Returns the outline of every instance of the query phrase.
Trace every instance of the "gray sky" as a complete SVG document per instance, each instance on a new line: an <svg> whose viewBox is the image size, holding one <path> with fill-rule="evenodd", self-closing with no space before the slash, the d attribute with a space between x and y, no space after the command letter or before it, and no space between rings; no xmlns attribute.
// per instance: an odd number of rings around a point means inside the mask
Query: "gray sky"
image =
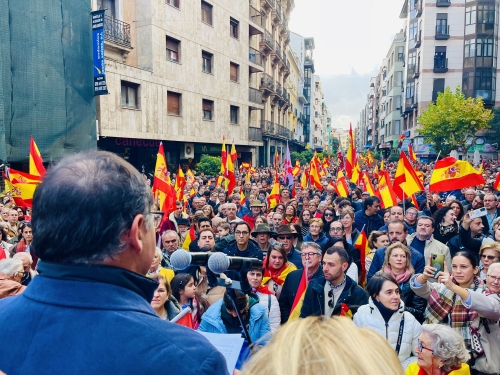
<svg viewBox="0 0 500 375"><path fill-rule="evenodd" d="M289 26L292 31L306 37L315 37L315 46L314 57L316 74L320 75L327 104L332 117L332 128L348 128L351 121L354 127L359 120L359 114L365 103L369 88L370 77L374 76L387 52L396 33L403 28L404 20L398 19L404 0L295 0L295 8L292 12Z"/></svg>

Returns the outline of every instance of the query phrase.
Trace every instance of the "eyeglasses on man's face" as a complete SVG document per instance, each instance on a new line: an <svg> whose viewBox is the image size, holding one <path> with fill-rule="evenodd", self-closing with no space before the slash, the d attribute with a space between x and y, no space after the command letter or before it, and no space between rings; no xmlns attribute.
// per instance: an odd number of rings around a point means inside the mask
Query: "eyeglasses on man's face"
<svg viewBox="0 0 500 375"><path fill-rule="evenodd" d="M233 234L235 234L235 236L246 236L250 233L247 231L237 231Z"/></svg>
<svg viewBox="0 0 500 375"><path fill-rule="evenodd" d="M293 236L278 236L278 239L281 240L289 240L293 239Z"/></svg>
<svg viewBox="0 0 500 375"><path fill-rule="evenodd" d="M335 232L341 232L342 230L342 228L340 227L330 227L330 231Z"/></svg>
<svg viewBox="0 0 500 375"><path fill-rule="evenodd" d="M312 258L317 255L319 255L319 254L315 252L311 252L309 253L301 253L301 257L304 258Z"/></svg>

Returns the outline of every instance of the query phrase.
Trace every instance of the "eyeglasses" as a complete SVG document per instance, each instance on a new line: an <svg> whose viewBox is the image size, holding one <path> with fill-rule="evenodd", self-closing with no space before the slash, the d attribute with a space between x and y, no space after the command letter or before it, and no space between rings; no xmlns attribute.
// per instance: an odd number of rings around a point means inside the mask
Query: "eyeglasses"
<svg viewBox="0 0 500 375"><path fill-rule="evenodd" d="M158 211L151 211L150 214L152 214L154 218L154 222L155 228L156 230L160 225L161 223L163 218L164 212Z"/></svg>
<svg viewBox="0 0 500 375"><path fill-rule="evenodd" d="M492 279L494 280L492 281L499 282L500 284L500 277L496 277L491 275L486 275Z"/></svg>
<svg viewBox="0 0 500 375"><path fill-rule="evenodd" d="M234 234L237 236L245 236L249 234L249 232L247 231L236 231Z"/></svg>
<svg viewBox="0 0 500 375"><path fill-rule="evenodd" d="M20 272L16 272L13 276L13 277L17 277L19 276L23 277L24 275L24 271L18 271Z"/></svg>
<svg viewBox="0 0 500 375"><path fill-rule="evenodd" d="M407 212L406 215L412 217L417 216L417 214L412 212Z"/></svg>
<svg viewBox="0 0 500 375"><path fill-rule="evenodd" d="M332 227L331 226L330 231L335 232L341 232L342 230L342 228L340 227Z"/></svg>
<svg viewBox="0 0 500 375"><path fill-rule="evenodd" d="M289 240L293 239L293 236L278 236L278 239L282 240L284 239Z"/></svg>
<svg viewBox="0 0 500 375"><path fill-rule="evenodd" d="M329 216L333 217L335 215L332 213L325 213L324 216Z"/></svg>
<svg viewBox="0 0 500 375"><path fill-rule="evenodd" d="M312 252L310 253L301 253L301 257L304 258L311 258L317 255L320 255L317 253Z"/></svg>
<svg viewBox="0 0 500 375"><path fill-rule="evenodd" d="M425 349L426 350L431 351L429 352L433 353L433 350L424 346L423 345L421 341L419 339L418 342L417 346L420 352Z"/></svg>
<svg viewBox="0 0 500 375"><path fill-rule="evenodd" d="M486 259L491 261L498 257L490 255L486 255L482 254L481 257L482 259Z"/></svg>

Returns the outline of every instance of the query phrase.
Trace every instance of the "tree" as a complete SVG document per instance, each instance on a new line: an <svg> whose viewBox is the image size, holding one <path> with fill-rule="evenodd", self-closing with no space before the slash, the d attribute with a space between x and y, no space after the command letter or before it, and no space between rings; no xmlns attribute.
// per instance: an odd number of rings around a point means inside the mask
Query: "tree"
<svg viewBox="0 0 500 375"><path fill-rule="evenodd" d="M336 156L338 152L339 148L339 140L336 138L332 138L332 148L331 153Z"/></svg>
<svg viewBox="0 0 500 375"><path fill-rule="evenodd" d="M466 98L461 91L460 86L457 86L454 94L448 86L443 93L439 93L436 103L431 103L418 119L418 123L422 125L422 128L418 130L419 135L423 136L426 142L431 144L433 148L444 156L449 154L452 150L467 151L470 142L479 130L489 129L489 124L493 117L492 111L484 108L484 104L481 98Z"/></svg>
<svg viewBox="0 0 500 375"><path fill-rule="evenodd" d="M219 174L221 165L221 157L202 154L200 161L196 166L197 174L203 173L210 176L215 176Z"/></svg>

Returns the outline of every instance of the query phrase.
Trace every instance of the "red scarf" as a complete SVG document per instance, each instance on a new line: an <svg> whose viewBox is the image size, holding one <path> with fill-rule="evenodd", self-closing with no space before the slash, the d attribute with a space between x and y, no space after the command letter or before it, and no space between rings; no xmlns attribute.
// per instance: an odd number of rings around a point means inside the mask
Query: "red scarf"
<svg viewBox="0 0 500 375"><path fill-rule="evenodd" d="M255 293L260 293L264 294L275 295L267 288L269 287L260 285L257 289L253 288L252 287L252 292Z"/></svg>

